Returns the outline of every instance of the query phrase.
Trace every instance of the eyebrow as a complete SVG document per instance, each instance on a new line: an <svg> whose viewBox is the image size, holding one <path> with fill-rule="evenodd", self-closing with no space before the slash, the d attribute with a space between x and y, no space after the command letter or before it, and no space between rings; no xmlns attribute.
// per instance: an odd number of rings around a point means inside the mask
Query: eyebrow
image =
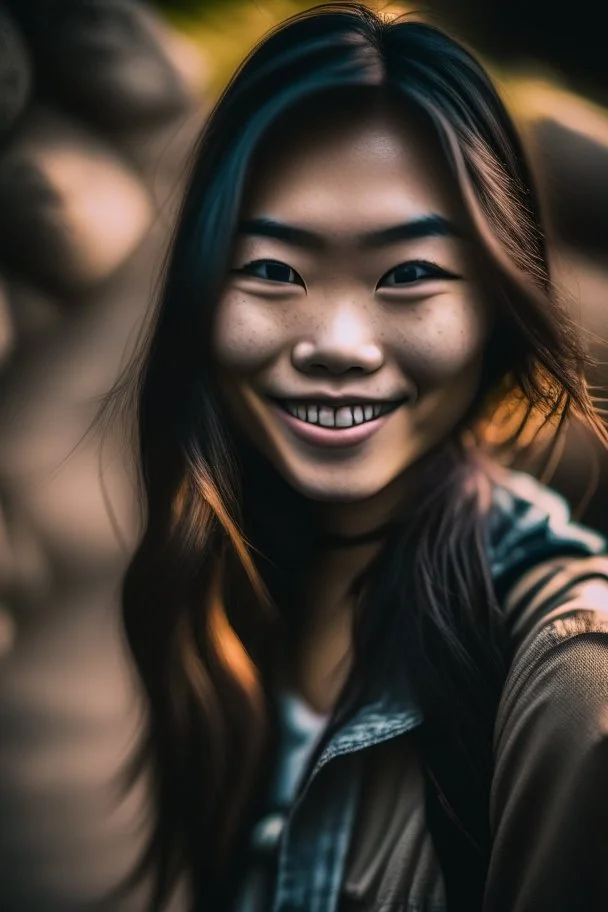
<svg viewBox="0 0 608 912"><path fill-rule="evenodd" d="M365 248L379 248L400 241L410 241L424 238L444 236L461 237L461 233L453 222L438 214L427 214L403 223L357 235L354 239L358 246ZM307 229L287 224L268 218L261 217L246 220L240 223L237 230L238 235L256 236L273 238L291 245L309 250L318 251L326 249L328 242L324 237Z"/></svg>

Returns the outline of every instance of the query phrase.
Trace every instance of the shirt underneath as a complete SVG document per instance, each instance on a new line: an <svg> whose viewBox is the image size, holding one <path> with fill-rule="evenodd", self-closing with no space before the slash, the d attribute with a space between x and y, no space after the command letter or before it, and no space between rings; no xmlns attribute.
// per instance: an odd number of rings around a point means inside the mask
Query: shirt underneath
<svg viewBox="0 0 608 912"><path fill-rule="evenodd" d="M254 826L250 839L250 859L247 872L233 912L267 912L271 909L277 857L280 837L307 763L329 720L329 714L320 714L314 711L293 692L283 692L279 698L279 717L280 721L279 750L276 774L271 786L268 801L268 812Z"/></svg>

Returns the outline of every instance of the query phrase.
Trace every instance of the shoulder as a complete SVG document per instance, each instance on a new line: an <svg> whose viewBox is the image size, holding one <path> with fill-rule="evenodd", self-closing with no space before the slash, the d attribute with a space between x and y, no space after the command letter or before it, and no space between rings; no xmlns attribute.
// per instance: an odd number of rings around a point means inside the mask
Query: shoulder
<svg viewBox="0 0 608 912"><path fill-rule="evenodd" d="M523 473L505 472L494 486L487 528L489 561L509 639L511 660L496 719L495 744L499 766L506 746L508 756L532 757L535 749L572 757L585 755L593 744L608 744L608 543L603 536L573 521L566 499Z"/></svg>
<svg viewBox="0 0 608 912"><path fill-rule="evenodd" d="M567 502L561 496L523 473L502 472L493 486L487 529L489 562L508 637L510 665L496 722L496 747L503 746L528 725L558 750L557 740L566 733L571 746L584 741L581 733L601 735L608 705L608 543L604 537L572 520Z"/></svg>
<svg viewBox="0 0 608 912"><path fill-rule="evenodd" d="M608 544L602 536L573 521L566 500L525 474L502 471L493 485L486 529L488 559L510 643L510 665L499 702L494 731L494 770L490 806L493 846L486 897L488 910L548 908L565 911L576 907L583 896L585 909L604 909L608 872L599 857L606 826L605 803L608 798Z"/></svg>
<svg viewBox="0 0 608 912"><path fill-rule="evenodd" d="M579 740L581 731L602 733L608 705L608 543L604 537L572 520L567 502L558 494L523 473L505 472L494 486L488 525L488 555L511 646L511 661L497 720L496 736L499 742L511 741L515 729L529 725L538 733L537 723L542 719L545 735L552 731L555 739L565 734L572 746Z"/></svg>
<svg viewBox="0 0 608 912"><path fill-rule="evenodd" d="M516 656L543 630L547 630L543 641L591 631L595 622L601 626L608 618L608 543L602 535L572 520L565 498L525 474L500 470L492 485L492 494L486 529L488 558L497 596L502 609L513 652Z"/></svg>

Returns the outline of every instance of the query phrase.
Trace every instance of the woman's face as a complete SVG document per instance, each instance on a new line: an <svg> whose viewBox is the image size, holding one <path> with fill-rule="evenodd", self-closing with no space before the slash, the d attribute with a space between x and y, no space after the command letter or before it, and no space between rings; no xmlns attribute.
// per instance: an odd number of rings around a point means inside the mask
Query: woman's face
<svg viewBox="0 0 608 912"><path fill-rule="evenodd" d="M296 490L314 501L354 502L375 496L452 431L474 401L491 321L475 275L473 251L463 235L463 218L449 174L427 132L419 123L379 108L364 116L349 115L299 122L297 128L280 132L264 145L251 172L228 277L219 304L212 343L222 399L239 428Z"/></svg>

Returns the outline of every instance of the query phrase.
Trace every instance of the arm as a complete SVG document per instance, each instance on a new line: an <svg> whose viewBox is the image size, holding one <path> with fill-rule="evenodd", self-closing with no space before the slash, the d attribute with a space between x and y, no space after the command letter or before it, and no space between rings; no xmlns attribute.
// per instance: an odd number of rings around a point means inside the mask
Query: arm
<svg viewBox="0 0 608 912"><path fill-rule="evenodd" d="M595 912L608 908L608 583L606 557L554 562L550 575L538 568L519 584L506 603L513 630L519 631L513 663L503 692L495 730L495 770L490 809L493 844L483 912L569 912L576 909Z"/></svg>

